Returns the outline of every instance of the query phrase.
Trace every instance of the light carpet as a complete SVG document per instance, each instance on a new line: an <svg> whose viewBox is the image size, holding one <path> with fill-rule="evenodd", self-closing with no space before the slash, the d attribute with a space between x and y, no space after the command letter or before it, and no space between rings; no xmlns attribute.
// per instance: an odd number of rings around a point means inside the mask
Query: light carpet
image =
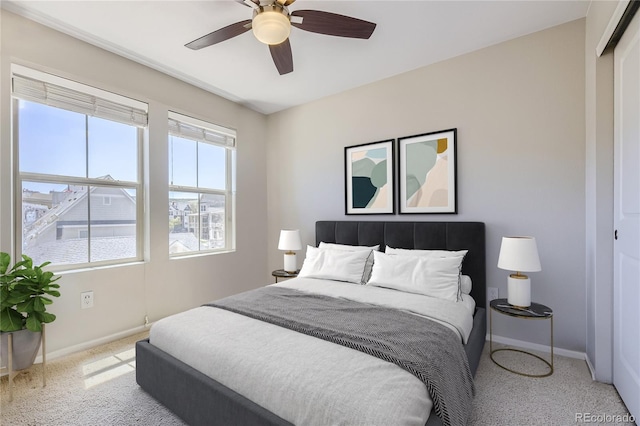
<svg viewBox="0 0 640 426"><path fill-rule="evenodd" d="M147 337L145 332L115 342L49 362L47 366L47 386L42 388L41 368L38 364L15 379L13 403L8 401L8 384L6 376L2 379L0 422L3 426L24 425L36 426L115 425L185 425L182 421L138 387L135 380L135 342ZM515 375L495 365L489 358L487 342L476 376L476 394L470 425L575 425L577 413L588 413L606 420L606 416L623 416L628 413L613 386L592 381L586 363L580 360L556 356L554 375L543 378L532 378ZM531 373L544 372L544 364L526 355L505 352L495 354L505 365ZM596 424L634 424L602 421Z"/></svg>

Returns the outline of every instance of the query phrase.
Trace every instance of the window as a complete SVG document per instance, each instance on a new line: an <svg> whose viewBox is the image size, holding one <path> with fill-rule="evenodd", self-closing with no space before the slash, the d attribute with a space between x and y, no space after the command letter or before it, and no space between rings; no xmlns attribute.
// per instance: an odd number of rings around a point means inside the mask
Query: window
<svg viewBox="0 0 640 426"><path fill-rule="evenodd" d="M235 193L234 189L235 159L235 131L179 114L169 112L169 204L175 216L169 222L169 251L171 256L213 251L229 251L235 248L234 215Z"/></svg>
<svg viewBox="0 0 640 426"><path fill-rule="evenodd" d="M22 215L17 227L16 241L20 252L33 258L36 264L51 260L53 265L80 266L111 264L142 259L142 207L141 156L143 133L147 123L147 104L54 76L14 65L12 79L14 126L14 141L17 148L17 177L16 204Z"/></svg>

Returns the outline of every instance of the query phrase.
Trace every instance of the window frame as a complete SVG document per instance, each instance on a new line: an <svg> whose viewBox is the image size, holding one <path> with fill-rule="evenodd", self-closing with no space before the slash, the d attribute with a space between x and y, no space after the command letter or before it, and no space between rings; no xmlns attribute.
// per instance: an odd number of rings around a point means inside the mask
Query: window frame
<svg viewBox="0 0 640 426"><path fill-rule="evenodd" d="M22 197L23 181L55 184L87 186L87 238L88 242L87 253L88 262L67 264L53 263L47 267L54 272L67 271L106 266L124 265L144 260L145 234L145 197L144 143L148 127L132 124L136 128L137 182L122 180L109 181L102 179L20 171L19 104L21 100L64 110L63 108L16 95L12 89L11 93L12 139L13 154L12 158L14 202L14 250L18 259L23 253L24 224L22 214L23 204ZM91 191L92 187L114 188L121 189L133 188L136 192L136 256L131 257L97 261L91 261ZM148 104L67 79L14 64L12 64L11 79L22 76L59 86L82 93L125 104L134 104L138 107L142 105L148 114ZM88 117L93 116L115 122L119 121L98 115L92 115L79 111L73 111ZM88 129L85 129L85 144L89 143L90 137ZM85 163L88 167L89 154L88 149L85 155Z"/></svg>
<svg viewBox="0 0 640 426"><path fill-rule="evenodd" d="M235 186L237 138L235 130L224 127L180 113L169 110L168 116L169 123L173 120L179 123L183 123L189 126L196 127L227 137L227 143L217 143L212 141L172 132L170 125L167 134L167 155L169 168L172 162L171 145L171 137L175 137L190 140L196 142L196 185L198 180L199 166L198 143L204 143L225 149L225 189L219 189L204 188L197 186L175 185L169 180L167 193L178 192L193 194L198 201L198 207L191 212L197 212L198 232L198 240L200 241L202 226L202 207L201 200L203 195L223 195L225 200L225 216L224 225L225 243L224 247L204 249L200 248L200 242L198 250L179 253L168 253L170 259L178 259L187 257L232 252L236 250L236 236L235 199L236 195Z"/></svg>

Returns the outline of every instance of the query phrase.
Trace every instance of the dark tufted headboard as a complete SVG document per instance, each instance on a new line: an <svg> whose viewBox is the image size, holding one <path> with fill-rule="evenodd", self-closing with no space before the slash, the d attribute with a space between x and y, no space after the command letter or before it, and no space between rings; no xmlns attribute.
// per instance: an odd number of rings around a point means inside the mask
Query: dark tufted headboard
<svg viewBox="0 0 640 426"><path fill-rule="evenodd" d="M371 246L379 244L382 251L386 245L396 248L416 249L470 250L464 260L462 273L471 276L473 285L471 293L478 307L486 307L486 265L485 242L485 226L483 222L384 222L362 221L317 221L316 226L316 246L321 242Z"/></svg>

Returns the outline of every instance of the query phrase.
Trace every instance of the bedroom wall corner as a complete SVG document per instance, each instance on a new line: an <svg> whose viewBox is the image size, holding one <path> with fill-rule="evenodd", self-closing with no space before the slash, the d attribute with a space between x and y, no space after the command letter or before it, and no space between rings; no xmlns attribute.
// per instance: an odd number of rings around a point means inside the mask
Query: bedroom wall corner
<svg viewBox="0 0 640 426"><path fill-rule="evenodd" d="M11 102L11 97L4 94L9 93L11 89L10 74L10 62L6 54L6 50L4 44L6 39L3 32L3 17L6 12L0 7L0 123L7 123L10 118L9 114ZM12 138L9 126L0 126L0 201L12 198L11 183L11 145L1 141L8 141ZM10 230L10 225L12 218L11 204L3 201L0 204L0 251L7 252L11 252L12 242L12 238Z"/></svg>
<svg viewBox="0 0 640 426"><path fill-rule="evenodd" d="M277 231L283 227L300 227L304 244L314 244L314 223L318 220L376 220L483 221L487 224L487 285L499 288L501 297L506 297L507 272L496 268L501 236L510 235L532 235L537 238L543 271L531 274L533 300L553 306L556 323L556 344L566 350L585 352L585 116L585 20L581 19L470 53L268 116L269 232L268 236L269 268L274 269L281 264L281 252L277 251ZM344 147L444 129L458 128L458 215L344 216ZM500 319L494 326L494 332L502 337L548 345L548 325L534 324L530 327ZM299 265L304 257L303 249L299 255Z"/></svg>

